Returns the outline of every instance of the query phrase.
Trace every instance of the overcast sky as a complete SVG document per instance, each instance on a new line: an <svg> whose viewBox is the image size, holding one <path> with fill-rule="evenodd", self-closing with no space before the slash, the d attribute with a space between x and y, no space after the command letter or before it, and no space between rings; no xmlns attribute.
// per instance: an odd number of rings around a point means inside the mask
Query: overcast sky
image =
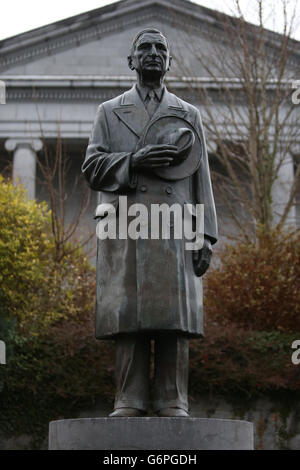
<svg viewBox="0 0 300 470"><path fill-rule="evenodd" d="M41 0L7 0L2 2L0 12L0 40L20 33L26 31L100 7L114 2L118 0L51 0L46 2ZM280 4L282 0L263 0L266 7L266 26L270 29L280 32L282 27L282 14L280 10ZM232 5L234 0L193 0L194 2L212 9L216 9L228 13L232 13ZM256 22L256 8L257 0L241 0L241 4L244 9L248 21L252 22ZM290 15L296 5L297 11L297 27L295 27L294 37L300 40L300 0L284 0L288 2L288 10Z"/></svg>

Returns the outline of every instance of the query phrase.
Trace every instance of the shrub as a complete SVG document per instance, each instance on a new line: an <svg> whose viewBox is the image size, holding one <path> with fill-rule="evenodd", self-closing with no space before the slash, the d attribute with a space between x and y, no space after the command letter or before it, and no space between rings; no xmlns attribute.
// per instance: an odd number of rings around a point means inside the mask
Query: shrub
<svg viewBox="0 0 300 470"><path fill-rule="evenodd" d="M38 447L47 435L49 421L62 418L73 417L80 410L86 408L90 409L98 398L103 402L111 401L114 389L112 369L113 357L112 343L108 341L98 342L94 336L94 325L93 312L89 311L53 324L40 335L28 337L20 336L9 341L14 351L8 358L6 367L0 367L0 380L3 384L3 388L0 394L0 432L8 436L15 436L19 434L31 434L35 439Z"/></svg>
<svg viewBox="0 0 300 470"><path fill-rule="evenodd" d="M80 247L70 243L70 248L61 260L57 261L55 254L55 242L51 230L51 214L45 203L38 203L34 200L26 201L25 193L21 186L14 187L10 182L6 181L0 176L0 291L0 301L1 307L10 317L17 320L20 331L27 335L42 333L54 322L77 314L81 311L88 311L93 305L94 294L92 286L94 277L94 273Z"/></svg>
<svg viewBox="0 0 300 470"><path fill-rule="evenodd" d="M291 361L292 350L291 345L296 336L292 333L253 331L248 331L233 325L220 326L208 321L206 327L206 333L204 339L191 341L190 354L190 392L194 397L204 392L223 394L228 397L236 395L246 398L251 398L260 394L284 391L299 393L300 387L300 372Z"/></svg>
<svg viewBox="0 0 300 470"><path fill-rule="evenodd" d="M265 232L261 229L258 233L258 242L253 244L239 243L233 246L227 246L221 255L221 263L217 268L209 272L206 281L206 315L211 320L215 320L220 325L235 325L246 330L269 331L300 332L300 232L284 233L276 231Z"/></svg>
<svg viewBox="0 0 300 470"><path fill-rule="evenodd" d="M45 204L26 200L25 193L21 186L15 187L0 176L0 339L5 341L7 346L7 364L0 368L0 429L8 433L22 432L39 434L41 425L45 433L49 419L55 419L63 409L65 413L79 402L93 400L95 396L108 394L105 376L109 361L105 361L106 353L109 349L109 345L100 347L94 338L93 318L95 298L95 273L81 249L76 243L69 243L65 248L63 257L57 258L55 241L51 229L51 213Z"/></svg>

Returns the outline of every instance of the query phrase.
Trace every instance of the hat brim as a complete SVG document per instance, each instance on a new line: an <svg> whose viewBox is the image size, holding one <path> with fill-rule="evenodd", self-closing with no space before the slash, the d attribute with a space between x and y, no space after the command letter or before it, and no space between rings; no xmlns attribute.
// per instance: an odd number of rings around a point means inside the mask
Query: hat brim
<svg viewBox="0 0 300 470"><path fill-rule="evenodd" d="M177 115L170 114L159 116L147 126L140 141L139 147L141 148L149 144L153 145L158 144L158 136L162 134L165 130L166 134L182 128L188 128L193 132L195 139L194 143L186 159L181 163L177 165L166 167L158 167L152 170L154 173L160 177L167 180L179 180L190 176L196 172L200 165L203 153L203 142L197 130L185 119Z"/></svg>

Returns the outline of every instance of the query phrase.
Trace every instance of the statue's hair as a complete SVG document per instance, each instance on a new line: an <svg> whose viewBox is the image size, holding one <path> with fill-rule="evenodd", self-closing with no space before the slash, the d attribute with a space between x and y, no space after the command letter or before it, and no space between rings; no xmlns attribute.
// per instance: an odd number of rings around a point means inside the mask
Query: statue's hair
<svg viewBox="0 0 300 470"><path fill-rule="evenodd" d="M158 30L154 28L145 28L145 29L139 32L135 37L132 43L131 50L131 54L133 53L136 45L139 39L143 34L150 33L158 34L165 38L165 40L169 49L169 44L165 36Z"/></svg>

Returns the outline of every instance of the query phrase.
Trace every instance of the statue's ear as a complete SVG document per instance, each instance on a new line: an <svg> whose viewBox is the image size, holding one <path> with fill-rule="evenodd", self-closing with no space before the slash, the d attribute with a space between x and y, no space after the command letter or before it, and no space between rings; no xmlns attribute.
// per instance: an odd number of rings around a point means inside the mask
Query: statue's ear
<svg viewBox="0 0 300 470"><path fill-rule="evenodd" d="M134 70L134 68L132 62L132 57L131 55L127 57L128 63L129 68L132 70Z"/></svg>
<svg viewBox="0 0 300 470"><path fill-rule="evenodd" d="M172 63L172 61L173 57L171 55L169 58L169 65L168 69L169 71Z"/></svg>

